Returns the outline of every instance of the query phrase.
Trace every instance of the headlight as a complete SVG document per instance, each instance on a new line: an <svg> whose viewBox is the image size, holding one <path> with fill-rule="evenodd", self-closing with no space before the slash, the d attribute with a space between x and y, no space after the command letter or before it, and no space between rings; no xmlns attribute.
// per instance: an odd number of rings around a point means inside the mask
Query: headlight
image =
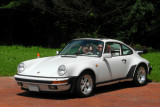
<svg viewBox="0 0 160 107"><path fill-rule="evenodd" d="M58 74L59 76L63 76L66 72L66 68L65 65L61 65L58 69Z"/></svg>
<svg viewBox="0 0 160 107"><path fill-rule="evenodd" d="M20 63L17 68L18 72L19 73L23 72L25 69L24 63Z"/></svg>

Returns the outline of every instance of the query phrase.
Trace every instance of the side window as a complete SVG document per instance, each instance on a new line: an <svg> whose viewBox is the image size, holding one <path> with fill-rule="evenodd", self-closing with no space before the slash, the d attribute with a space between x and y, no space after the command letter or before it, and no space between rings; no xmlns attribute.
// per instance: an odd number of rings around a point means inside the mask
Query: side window
<svg viewBox="0 0 160 107"><path fill-rule="evenodd" d="M133 53L131 49L124 45L122 45L122 54L125 55L129 55Z"/></svg>
<svg viewBox="0 0 160 107"><path fill-rule="evenodd" d="M108 42L110 43L107 43L107 47L109 48L108 51L112 54L113 58L115 56L120 56L121 54L121 45L117 43L112 42Z"/></svg>

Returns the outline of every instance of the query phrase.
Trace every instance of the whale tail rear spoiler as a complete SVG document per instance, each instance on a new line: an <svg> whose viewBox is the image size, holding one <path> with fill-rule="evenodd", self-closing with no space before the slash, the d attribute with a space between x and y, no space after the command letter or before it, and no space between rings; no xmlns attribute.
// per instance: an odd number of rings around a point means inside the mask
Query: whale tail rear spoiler
<svg viewBox="0 0 160 107"><path fill-rule="evenodd" d="M148 50L146 49L144 50L136 50L137 54L139 54L139 55L148 53Z"/></svg>

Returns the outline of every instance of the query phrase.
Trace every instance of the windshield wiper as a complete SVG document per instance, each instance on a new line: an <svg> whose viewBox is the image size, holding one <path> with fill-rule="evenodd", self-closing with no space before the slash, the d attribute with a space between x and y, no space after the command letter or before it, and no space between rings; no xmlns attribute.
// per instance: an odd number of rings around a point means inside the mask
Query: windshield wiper
<svg viewBox="0 0 160 107"><path fill-rule="evenodd" d="M76 58L78 56L74 55L61 55L61 57L71 57Z"/></svg>

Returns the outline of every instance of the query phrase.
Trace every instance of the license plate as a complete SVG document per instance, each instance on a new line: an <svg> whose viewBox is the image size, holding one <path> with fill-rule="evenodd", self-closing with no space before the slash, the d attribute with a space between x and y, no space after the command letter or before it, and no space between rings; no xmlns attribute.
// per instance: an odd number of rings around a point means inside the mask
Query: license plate
<svg viewBox="0 0 160 107"><path fill-rule="evenodd" d="M39 89L37 85L29 85L29 91L32 91L39 92Z"/></svg>

